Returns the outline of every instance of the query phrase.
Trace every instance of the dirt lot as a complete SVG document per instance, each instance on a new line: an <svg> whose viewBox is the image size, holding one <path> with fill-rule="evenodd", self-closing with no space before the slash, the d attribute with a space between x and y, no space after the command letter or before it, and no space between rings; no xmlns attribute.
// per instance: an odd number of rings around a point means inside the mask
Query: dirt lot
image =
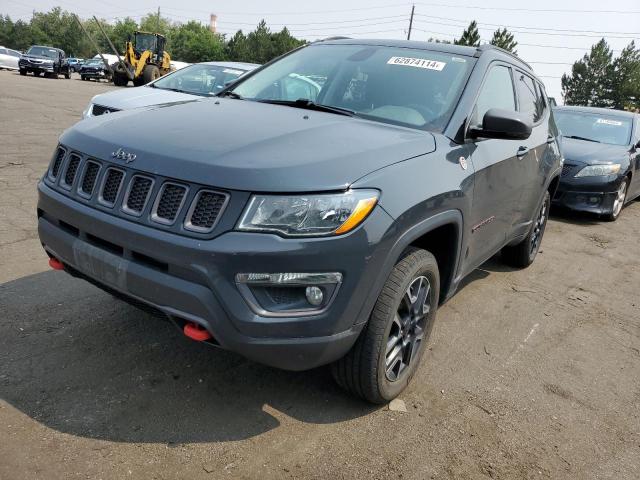
<svg viewBox="0 0 640 480"><path fill-rule="evenodd" d="M90 96L113 88L104 84L26 77L0 71L0 284L0 479L115 478L289 478L636 479L640 478L640 259L640 201L628 206L617 223L600 223L591 218L554 217L548 227L540 257L528 271L511 271L494 259L475 272L458 294L441 308L428 353L411 387L402 396L409 410L406 414L368 406L347 396L334 385L326 368L298 374L274 370L185 339L172 325L153 319L83 282L48 268L35 231L36 182L48 163L60 132L77 121Z"/></svg>

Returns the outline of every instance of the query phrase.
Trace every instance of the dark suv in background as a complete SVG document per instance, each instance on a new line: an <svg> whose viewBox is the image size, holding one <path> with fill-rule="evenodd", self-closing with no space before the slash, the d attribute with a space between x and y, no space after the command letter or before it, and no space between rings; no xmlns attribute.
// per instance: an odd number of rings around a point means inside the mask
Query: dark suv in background
<svg viewBox="0 0 640 480"><path fill-rule="evenodd" d="M88 118L65 132L39 187L39 236L53 267L86 279L117 296L172 319L191 338L240 353L253 360L284 369L303 370L330 363L337 383L370 402L385 402L399 394L417 370L440 303L452 295L464 277L499 251L508 264L524 268L536 258L561 168L557 132L544 88L527 64L501 49L399 41L331 40L305 46L249 74L214 98Z"/></svg>
<svg viewBox="0 0 640 480"><path fill-rule="evenodd" d="M56 48L45 46L39 46L35 45L30 47L28 51L20 58L18 66L20 75L25 75L32 72L36 76L43 74L46 76L51 76L56 78L60 75L64 75L66 79L70 79L71 71L63 50Z"/></svg>

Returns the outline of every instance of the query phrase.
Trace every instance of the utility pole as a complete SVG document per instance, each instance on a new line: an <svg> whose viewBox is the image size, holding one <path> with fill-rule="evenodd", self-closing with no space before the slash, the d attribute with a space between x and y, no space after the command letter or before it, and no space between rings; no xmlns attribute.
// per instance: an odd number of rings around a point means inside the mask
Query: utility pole
<svg viewBox="0 0 640 480"><path fill-rule="evenodd" d="M412 5L410 20L409 27L407 35L407 40L410 40L412 29L413 20L414 16L415 5Z"/></svg>

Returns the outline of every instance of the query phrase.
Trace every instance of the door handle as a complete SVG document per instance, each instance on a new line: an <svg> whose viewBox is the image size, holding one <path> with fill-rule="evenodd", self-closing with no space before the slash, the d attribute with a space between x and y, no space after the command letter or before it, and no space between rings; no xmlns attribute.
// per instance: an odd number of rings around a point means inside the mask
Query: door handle
<svg viewBox="0 0 640 480"><path fill-rule="evenodd" d="M524 146L520 146L517 152L517 157L521 158L525 156L529 153L529 148Z"/></svg>

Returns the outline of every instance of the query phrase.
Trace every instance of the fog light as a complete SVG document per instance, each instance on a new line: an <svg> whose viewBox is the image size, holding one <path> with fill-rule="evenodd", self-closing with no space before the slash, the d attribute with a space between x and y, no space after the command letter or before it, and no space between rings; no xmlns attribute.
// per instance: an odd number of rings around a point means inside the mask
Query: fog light
<svg viewBox="0 0 640 480"><path fill-rule="evenodd" d="M590 203L595 204L599 203L599 197L590 197L589 200Z"/></svg>
<svg viewBox="0 0 640 480"><path fill-rule="evenodd" d="M318 306L322 304L324 295L322 289L316 286L307 287L305 292L307 300L310 304L314 306Z"/></svg>

